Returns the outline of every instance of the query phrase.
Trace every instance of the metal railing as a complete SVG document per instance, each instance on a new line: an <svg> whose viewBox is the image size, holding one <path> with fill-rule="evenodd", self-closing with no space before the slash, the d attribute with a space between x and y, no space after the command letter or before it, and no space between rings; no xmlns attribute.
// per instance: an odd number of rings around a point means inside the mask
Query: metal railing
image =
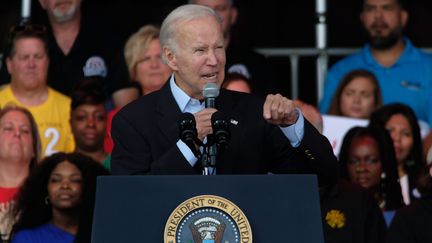
<svg viewBox="0 0 432 243"><path fill-rule="evenodd" d="M344 56L352 54L359 51L361 48L328 48L324 50L313 48L257 48L256 51L261 54L269 58L274 57L288 57L290 61L291 73L291 95L292 99L297 99L299 92L299 61L300 57L315 56L317 57L316 61L317 73L316 86L317 84L317 100L320 101L323 95L323 91L324 83L325 78L328 67L328 61L330 56ZM432 54L432 47L427 47L425 48L420 48L424 51Z"/></svg>
<svg viewBox="0 0 432 243"><path fill-rule="evenodd" d="M328 61L330 56L345 56L353 53L359 50L359 48L327 48L327 25L326 21L327 7L327 0L315 0L315 16L317 20L315 25L316 39L316 48L257 48L256 51L268 57L288 57L290 61L291 71L291 96L294 100L298 98L299 90L299 59L303 56L317 56L316 63L317 74L316 78L317 96L319 102L323 95L324 82L328 66ZM31 8L32 0L21 0L21 24L25 23L31 19ZM432 48L423 48L424 51L432 53ZM1 52L0 54L0 61L1 59Z"/></svg>

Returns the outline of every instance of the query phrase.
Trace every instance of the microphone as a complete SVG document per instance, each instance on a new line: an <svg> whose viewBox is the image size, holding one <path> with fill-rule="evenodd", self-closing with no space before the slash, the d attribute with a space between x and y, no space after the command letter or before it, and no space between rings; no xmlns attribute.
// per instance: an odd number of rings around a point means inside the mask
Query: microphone
<svg viewBox="0 0 432 243"><path fill-rule="evenodd" d="M205 157L202 162L203 164L203 174L206 175L210 175L215 173L215 169L209 169L209 167L214 168L216 167L217 151L217 147L213 140L214 138L213 134L209 134L207 137L207 141L208 145L205 149L204 157ZM205 101L205 108L214 108L216 107L215 102L217 96L218 98L219 92L219 87L217 84L213 83L208 83L204 85L204 87L202 93L204 97Z"/></svg>
<svg viewBox="0 0 432 243"><path fill-rule="evenodd" d="M181 140L182 141L188 146L198 159L199 155L197 151L195 146L195 142L197 139L197 135L196 124L194 116L190 113L186 112L188 113L183 113L181 114L178 122L179 126L179 136Z"/></svg>
<svg viewBox="0 0 432 243"><path fill-rule="evenodd" d="M215 100L217 96L218 98L219 92L219 87L217 84L213 83L207 83L206 85L205 83L202 93L203 94L205 101L205 108L215 108Z"/></svg>
<svg viewBox="0 0 432 243"><path fill-rule="evenodd" d="M230 139L230 135L229 124L223 113L219 111L218 111L214 113L213 114L211 118L213 131L215 142L218 148L221 152L225 149L228 144Z"/></svg>

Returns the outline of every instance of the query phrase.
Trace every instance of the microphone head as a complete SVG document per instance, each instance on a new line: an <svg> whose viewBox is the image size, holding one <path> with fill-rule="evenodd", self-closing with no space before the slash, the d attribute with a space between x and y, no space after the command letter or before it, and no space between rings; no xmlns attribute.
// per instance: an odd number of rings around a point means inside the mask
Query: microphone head
<svg viewBox="0 0 432 243"><path fill-rule="evenodd" d="M213 131L214 138L215 136L215 141L218 147L221 151L223 151L229 143L231 134L230 133L229 124L226 118L222 112L218 111L214 113L213 114L211 118Z"/></svg>
<svg viewBox="0 0 432 243"><path fill-rule="evenodd" d="M217 111L213 113L211 117L211 121L213 125L216 121L227 121L227 120L223 112L219 111Z"/></svg>
<svg viewBox="0 0 432 243"><path fill-rule="evenodd" d="M195 146L195 142L198 141L197 136L197 132L195 119L192 113L182 113L180 116L178 124L179 126L179 134L180 140L184 142L191 150L196 157L198 158L200 155Z"/></svg>
<svg viewBox="0 0 432 243"><path fill-rule="evenodd" d="M186 112L181 114L178 121L180 128L186 129L195 128L196 124L194 115L188 112Z"/></svg>
<svg viewBox="0 0 432 243"><path fill-rule="evenodd" d="M219 93L219 86L217 84L213 83L207 83L206 85L205 83L202 93L205 99L206 98L214 98L218 97Z"/></svg>
<svg viewBox="0 0 432 243"><path fill-rule="evenodd" d="M194 116L190 113L182 113L180 116L178 123L179 127L179 136L181 140L187 144L193 142L195 139L197 135L196 124Z"/></svg>
<svg viewBox="0 0 432 243"><path fill-rule="evenodd" d="M183 112L185 113L181 113L179 117L179 121L186 120L193 120L193 122L195 122L195 118L193 114L188 112Z"/></svg>

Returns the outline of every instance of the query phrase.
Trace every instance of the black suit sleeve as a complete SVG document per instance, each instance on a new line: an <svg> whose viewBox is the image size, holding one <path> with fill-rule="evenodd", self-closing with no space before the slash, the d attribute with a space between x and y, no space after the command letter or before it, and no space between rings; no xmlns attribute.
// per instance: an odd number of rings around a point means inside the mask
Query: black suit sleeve
<svg viewBox="0 0 432 243"><path fill-rule="evenodd" d="M318 180L320 185L327 185L336 183L338 176L338 164L332 148L327 138L317 131L316 128L305 119L304 118L304 136L300 145L298 149L305 159L311 166L312 171L318 175Z"/></svg>
<svg viewBox="0 0 432 243"><path fill-rule="evenodd" d="M284 161L280 163L275 173L315 173L318 177L319 186L331 185L337 182L338 174L338 167L337 160L333 153L331 146L326 137L321 134L304 118L304 135L299 147L292 149L283 153ZM268 143L272 143L274 147L277 136L273 135L269 139ZM285 140L288 140L283 134Z"/></svg>
<svg viewBox="0 0 432 243"><path fill-rule="evenodd" d="M157 139L158 134L156 133L146 135L141 132L139 127L130 120L129 117L121 112L120 112L114 117L113 122L112 131L114 142L114 147L112 155L112 173L125 175L132 174L196 174L198 173L189 163L184 157L178 148L175 144L166 149L157 147L157 148L152 147L152 140L151 136L154 135L153 139ZM160 157L155 160L151 156L156 153L163 153ZM141 126L145 126L145 124L140 124Z"/></svg>

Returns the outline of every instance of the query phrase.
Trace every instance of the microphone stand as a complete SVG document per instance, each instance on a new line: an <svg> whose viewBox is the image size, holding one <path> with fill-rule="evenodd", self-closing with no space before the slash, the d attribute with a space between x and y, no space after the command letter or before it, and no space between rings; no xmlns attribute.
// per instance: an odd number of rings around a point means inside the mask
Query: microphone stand
<svg viewBox="0 0 432 243"><path fill-rule="evenodd" d="M219 149L222 151L227 142L227 139L229 139L229 131L224 131L228 129L227 122L223 120L213 119L215 114L219 114L219 118L221 113L217 112L212 115L212 122L213 134L207 135L205 143L201 142L197 137L197 133L195 120L194 116L190 113L186 112L181 115L178 122L179 128L179 134L180 140L186 144L192 152L198 159L197 163L201 163L202 167L202 175L215 175L216 169L216 162L219 148L222 144L224 146ZM214 98L209 98L205 101L211 103L205 105L210 107L214 107ZM197 148L197 146L202 147L202 150Z"/></svg>
<svg viewBox="0 0 432 243"><path fill-rule="evenodd" d="M206 144L204 146L204 151L201 162L203 166L203 175L215 175L216 161L218 154L224 151L228 144L231 136L229 129L229 123L221 112L218 111L212 115L212 122L213 134L208 135Z"/></svg>
<svg viewBox="0 0 432 243"><path fill-rule="evenodd" d="M201 155L201 162L203 169L202 171L203 175L215 175L216 164L217 154L217 148L214 140L213 135L209 135L208 137L207 135L207 141L203 146L203 152Z"/></svg>
<svg viewBox="0 0 432 243"><path fill-rule="evenodd" d="M217 154L217 150L213 134L207 135L207 141L203 148L204 152L202 158L203 175L215 175L216 164ZM207 83L204 87L202 93L204 98L205 108L216 108L216 99L219 94L219 86L214 83Z"/></svg>
<svg viewBox="0 0 432 243"><path fill-rule="evenodd" d="M208 135L206 143L201 142L197 137L197 133L195 121L194 116L190 113L183 113L179 120L179 136L181 140L188 146L194 155L194 156L198 158L198 163L201 163L203 170L203 175L215 175L215 170L216 165L217 151L214 136L213 134ZM197 146L202 147L202 151L196 147Z"/></svg>

